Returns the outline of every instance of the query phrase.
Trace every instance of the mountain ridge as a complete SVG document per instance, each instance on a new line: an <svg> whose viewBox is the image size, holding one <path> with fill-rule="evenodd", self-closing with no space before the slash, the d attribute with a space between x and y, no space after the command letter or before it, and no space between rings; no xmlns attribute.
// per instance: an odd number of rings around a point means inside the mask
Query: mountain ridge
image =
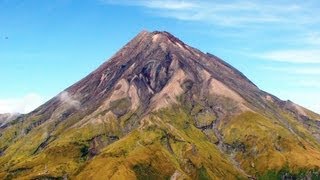
<svg viewBox="0 0 320 180"><path fill-rule="evenodd" d="M174 36L167 32L156 31L152 32L142 31L108 60L87 76L62 92L32 112L15 120L8 126L0 129L0 178L20 178L24 179L59 178L68 177L74 179L99 178L114 179L139 179L149 177L156 179L174 178L179 179L226 178L230 179L265 178L273 176L282 177L318 177L320 162L320 129L319 115L289 101L283 101L275 96L261 90L239 71L219 58L211 54L202 52L187 45Z"/></svg>

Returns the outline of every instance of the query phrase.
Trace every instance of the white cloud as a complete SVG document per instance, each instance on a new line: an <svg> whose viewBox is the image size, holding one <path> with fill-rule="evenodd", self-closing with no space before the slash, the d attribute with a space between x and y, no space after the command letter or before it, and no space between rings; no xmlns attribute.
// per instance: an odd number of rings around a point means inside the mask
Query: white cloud
<svg viewBox="0 0 320 180"><path fill-rule="evenodd" d="M318 80L303 80L305 81L300 80L295 83L301 87L312 88L320 88L320 79ZM320 97L320 92L319 95Z"/></svg>
<svg viewBox="0 0 320 180"><path fill-rule="evenodd" d="M73 107L77 109L81 109L80 108L81 103L69 94L69 93L65 91L63 92L59 95L59 97L60 101L68 105L69 106Z"/></svg>
<svg viewBox="0 0 320 180"><path fill-rule="evenodd" d="M318 49L311 49L303 50L297 49L295 50L279 50L262 53L254 55L256 57L268 60L281 62L298 63L320 63L320 50Z"/></svg>
<svg viewBox="0 0 320 180"><path fill-rule="evenodd" d="M156 9L160 9L179 10L184 10L193 8L199 6L195 3L190 1L174 0L138 0L134 1L130 0L101 0L103 3L120 5L133 6L140 6L148 8Z"/></svg>
<svg viewBox="0 0 320 180"><path fill-rule="evenodd" d="M9 113L18 113L25 114L30 112L34 110L47 101L47 99L43 97L36 93L30 93L20 98L12 98L0 99L0 114ZM65 92L60 93L59 96L59 100L67 105L67 106L72 107L79 109L80 107L80 102L73 97L67 92L63 91Z"/></svg>
<svg viewBox="0 0 320 180"><path fill-rule="evenodd" d="M222 26L243 26L255 24L276 23L283 25L283 23L288 24L310 24L319 22L320 18L315 13L312 3L302 3L286 2L254 1L255 0L247 1L213 1L205 0L201 1L189 0L139 0L135 1L123 0L101 0L106 3L107 3L131 6L138 6L153 10L150 12L158 16L167 17L180 20L191 21L199 21Z"/></svg>
<svg viewBox="0 0 320 180"><path fill-rule="evenodd" d="M320 75L320 67L264 67L263 69L269 70L272 71L285 72L283 73L291 74L308 75ZM320 77L319 80L320 82Z"/></svg>
<svg viewBox="0 0 320 180"><path fill-rule="evenodd" d="M172 1L166 0L153 0L149 1L145 1L140 4L149 8L161 9L176 10L182 10L191 9L197 7L197 5L195 3L183 1L179 1L171 0Z"/></svg>
<svg viewBox="0 0 320 180"><path fill-rule="evenodd" d="M320 32L310 32L306 34L304 38L303 36L300 41L300 42L304 42L305 44L312 45L320 45Z"/></svg>
<svg viewBox="0 0 320 180"><path fill-rule="evenodd" d="M45 99L39 95L35 93L30 93L20 98L14 98L0 99L0 113L28 113L32 111L44 103Z"/></svg>

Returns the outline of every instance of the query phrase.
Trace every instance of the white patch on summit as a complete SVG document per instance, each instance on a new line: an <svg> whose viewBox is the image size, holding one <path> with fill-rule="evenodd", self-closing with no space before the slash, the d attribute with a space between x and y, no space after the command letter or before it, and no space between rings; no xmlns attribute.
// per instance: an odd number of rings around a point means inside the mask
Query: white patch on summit
<svg viewBox="0 0 320 180"><path fill-rule="evenodd" d="M152 37L152 42L157 42L161 35L159 34L157 34Z"/></svg>

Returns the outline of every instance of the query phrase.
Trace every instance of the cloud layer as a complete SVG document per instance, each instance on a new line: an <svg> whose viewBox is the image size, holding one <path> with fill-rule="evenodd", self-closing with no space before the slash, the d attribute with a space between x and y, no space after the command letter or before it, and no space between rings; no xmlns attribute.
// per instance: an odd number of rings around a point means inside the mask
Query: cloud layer
<svg viewBox="0 0 320 180"><path fill-rule="evenodd" d="M28 113L40 106L40 105L44 103L45 99L39 95L35 93L30 93L20 98L14 98L0 99L0 113Z"/></svg>
<svg viewBox="0 0 320 180"><path fill-rule="evenodd" d="M311 63L316 64L320 63L320 50L318 49L309 49L305 50L297 49L293 49L289 50L278 50L266 52L265 52L255 56L266 60L282 62L299 63Z"/></svg>
<svg viewBox="0 0 320 180"><path fill-rule="evenodd" d="M241 36L241 31L254 31L254 33L259 33L263 32L273 34L268 40L276 39L283 42L286 46L294 44L304 45L304 49L297 48L278 50L259 51L257 58L271 61L295 63L320 63L320 31L318 25L320 21L320 16L318 16L319 9L319 4L316 0L304 1L291 1L287 0L283 1L263 1L253 0L237 1L233 0L229 1L205 0L200 1L192 0L139 0L135 1L125 0L100 0L107 4L115 4L125 6L136 6L144 8L145 11L155 16L169 18L183 21L187 21L203 23L222 28L237 30L237 36ZM274 33L277 31L285 31L291 33L286 37ZM234 36L234 32L233 34L229 36ZM256 41L262 41L258 39Z"/></svg>
<svg viewBox="0 0 320 180"><path fill-rule="evenodd" d="M199 21L225 26L245 26L255 24L276 23L280 24L284 23L299 24L305 24L318 23L320 20L314 10L313 1L298 3L290 1L259 1L255 0L239 1L229 1L205 0L201 1L191 0L140 0L136 1L122 0L104 0L103 2L111 4L115 4L133 6L139 6L152 9L155 15L189 21Z"/></svg>
<svg viewBox="0 0 320 180"><path fill-rule="evenodd" d="M0 99L0 114L11 113L18 113L25 114L30 112L34 110L43 104L47 101L47 99L36 93L30 93L20 98L12 98ZM64 92L60 93L58 97L61 102L66 104L68 107L73 108L80 109L81 105L81 103L75 98L71 96L68 92L64 91Z"/></svg>

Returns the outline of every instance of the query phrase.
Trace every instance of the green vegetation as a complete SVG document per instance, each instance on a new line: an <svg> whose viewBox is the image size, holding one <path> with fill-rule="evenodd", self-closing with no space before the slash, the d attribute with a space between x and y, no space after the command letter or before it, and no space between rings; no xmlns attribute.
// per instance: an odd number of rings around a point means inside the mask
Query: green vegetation
<svg viewBox="0 0 320 180"><path fill-rule="evenodd" d="M163 177L160 172L158 172L151 167L151 166L143 164L137 164L132 168L135 173L138 180L148 180L165 179L170 179L170 177L171 176Z"/></svg>
<svg viewBox="0 0 320 180"><path fill-rule="evenodd" d="M10 179L14 178L25 179L61 179L66 176L72 179L169 179L173 176L183 179L246 179L246 175L241 170L260 179L279 179L285 175L300 178L306 177L319 178L320 154L318 143L308 131L289 114L280 112L288 124L283 124L275 118L267 117L261 113L233 111L237 115L230 116L226 115L217 129L222 134L223 142L227 149L219 149L217 145L218 141L214 130L210 125L206 130L200 127L209 125L218 118L208 107L220 103L234 109L234 102L225 98L208 98L208 106L200 102L187 103L182 106L177 104L170 107L161 109L146 116L141 116L139 110L134 112L129 110L127 99L122 99L111 103L110 111L98 112L91 117L81 116L70 116L62 122L47 121L34 127L26 134L24 130L40 119L36 118L29 118L24 122L19 122L1 131L0 144L0 150L3 150L3 154L0 158L0 179ZM117 115L110 113L115 110L121 113ZM121 112L116 109L127 109ZM231 159L240 164L237 166ZM290 125L291 131L287 126Z"/></svg>
<svg viewBox="0 0 320 180"><path fill-rule="evenodd" d="M308 138L303 139L296 135L293 135L288 129L283 127L282 124L278 123L274 120L268 119L259 114L251 112L246 112L232 119L229 124L223 128L223 133L226 141L229 145L235 142L240 142L244 144L247 150L243 151L237 151L236 158L241 163L241 167L251 174L256 174L258 175L271 169L278 171L287 166L293 172L297 172L301 169L313 169L319 167L320 163L320 153L316 146L308 142Z"/></svg>
<svg viewBox="0 0 320 180"><path fill-rule="evenodd" d="M294 173L290 172L291 171L286 168L279 171L274 171L270 170L268 171L264 174L258 177L259 180L270 180L289 179L299 179L297 180L308 179L316 180L320 179L320 174L318 170L312 170L310 171L302 170L298 172Z"/></svg>
<svg viewBox="0 0 320 180"><path fill-rule="evenodd" d="M210 180L210 176L208 175L207 170L203 167L201 167L201 168L197 170L197 175L196 179L203 180Z"/></svg>

